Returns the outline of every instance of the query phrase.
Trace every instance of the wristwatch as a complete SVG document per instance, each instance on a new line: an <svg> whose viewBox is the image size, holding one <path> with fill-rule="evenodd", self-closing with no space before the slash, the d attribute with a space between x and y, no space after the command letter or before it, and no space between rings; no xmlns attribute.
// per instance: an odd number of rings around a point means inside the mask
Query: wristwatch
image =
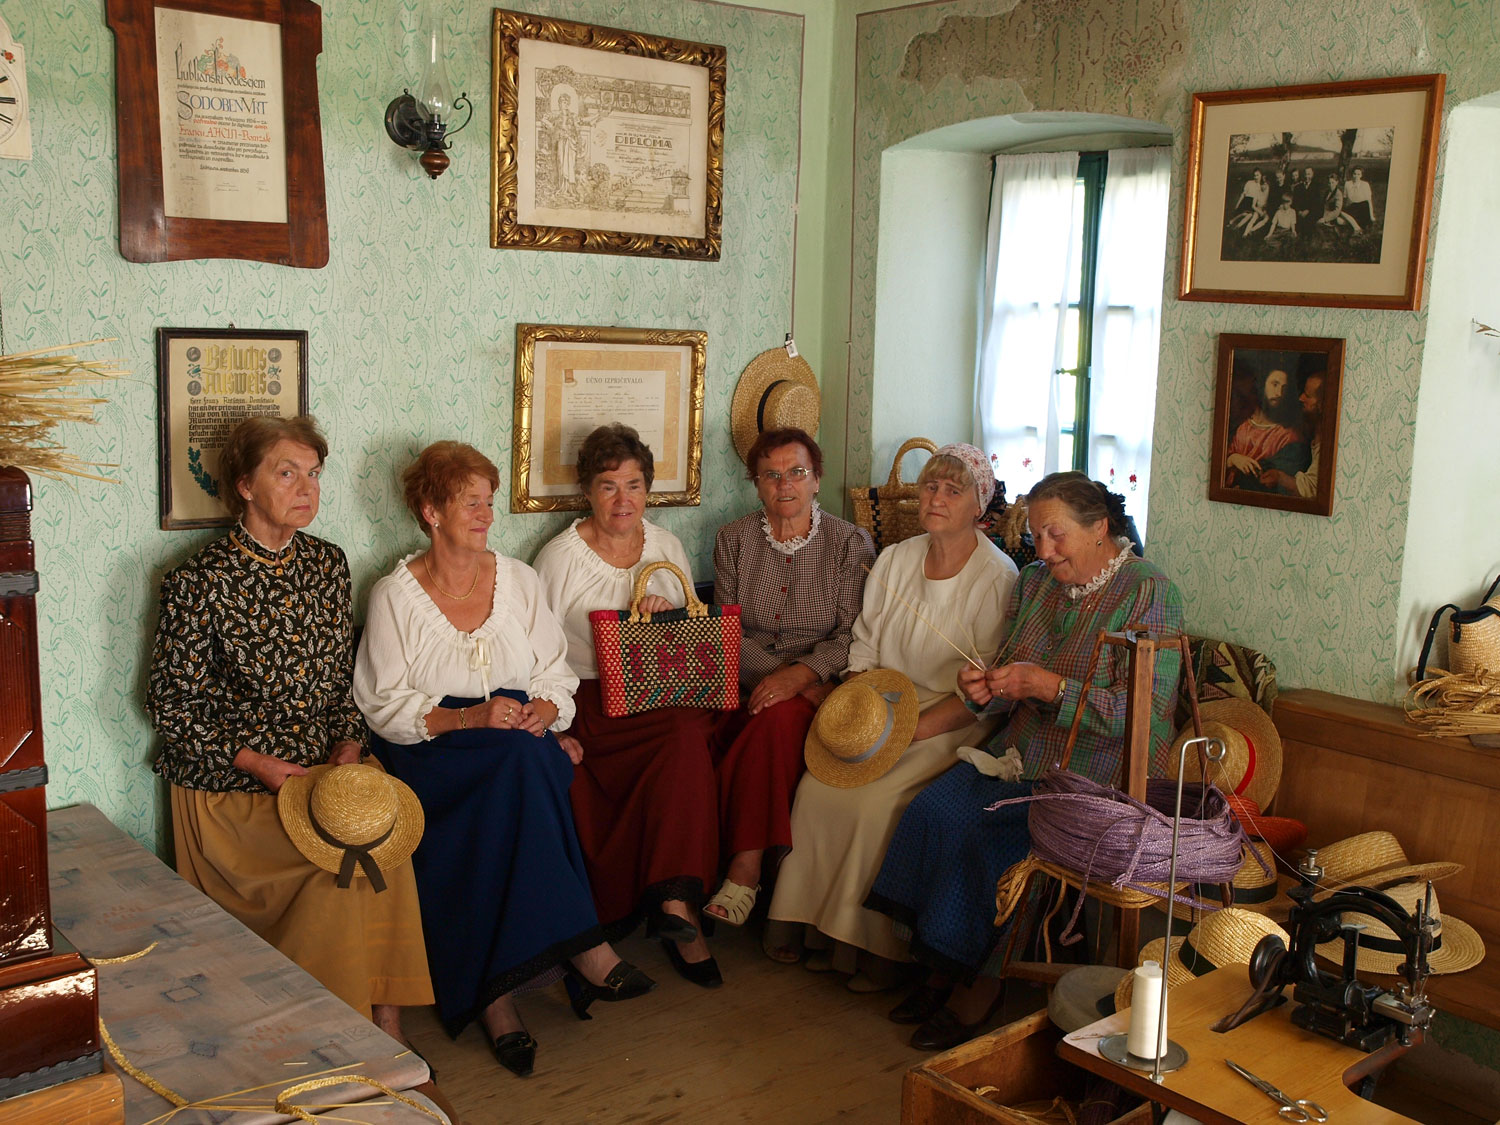
<svg viewBox="0 0 1500 1125"><path fill-rule="evenodd" d="M1065 677L1060 679L1058 690L1053 700L1051 701L1054 706L1058 705L1063 701L1066 691L1068 681Z"/></svg>

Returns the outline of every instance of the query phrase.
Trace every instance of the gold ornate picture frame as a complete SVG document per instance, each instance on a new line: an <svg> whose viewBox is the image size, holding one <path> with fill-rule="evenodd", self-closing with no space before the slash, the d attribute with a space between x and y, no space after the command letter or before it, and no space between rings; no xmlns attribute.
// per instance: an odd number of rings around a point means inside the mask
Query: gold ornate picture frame
<svg viewBox="0 0 1500 1125"><path fill-rule="evenodd" d="M496 8L492 25L491 246L501 248L607 253L717 261L721 251L726 48Z"/></svg>
<svg viewBox="0 0 1500 1125"><path fill-rule="evenodd" d="M655 475L648 506L697 506L701 499L701 468L707 335L705 331L517 324L511 511L521 513L587 509L587 501L577 485L576 464L578 446L597 426L618 422L634 427L654 455Z"/></svg>

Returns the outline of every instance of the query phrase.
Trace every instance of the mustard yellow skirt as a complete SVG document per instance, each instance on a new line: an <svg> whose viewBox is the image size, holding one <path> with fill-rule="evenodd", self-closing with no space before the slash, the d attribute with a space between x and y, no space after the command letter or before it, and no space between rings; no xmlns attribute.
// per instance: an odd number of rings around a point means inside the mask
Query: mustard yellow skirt
<svg viewBox="0 0 1500 1125"><path fill-rule="evenodd" d="M434 997L427 965L415 880L410 861L386 873L387 890L375 895L367 879L356 878L348 889L338 889L335 875L312 864L295 849L280 822L274 794L200 791L172 785L171 802L178 873L323 984L332 993L368 1018L373 1004L405 1006L432 1004Z"/></svg>

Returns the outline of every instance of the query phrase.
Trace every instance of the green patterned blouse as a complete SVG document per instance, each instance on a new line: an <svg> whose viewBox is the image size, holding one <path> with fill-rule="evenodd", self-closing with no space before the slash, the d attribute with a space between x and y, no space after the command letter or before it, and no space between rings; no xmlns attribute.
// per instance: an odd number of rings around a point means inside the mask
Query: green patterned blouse
<svg viewBox="0 0 1500 1125"><path fill-rule="evenodd" d="M240 528L210 545L165 576L146 701L148 715L163 741L154 769L174 785L200 790L265 792L259 780L231 765L241 747L307 766L325 762L335 742L366 742L366 728L350 694L354 654L350 570L339 547L298 531L281 551L271 552ZM237 537L259 559L234 545Z"/></svg>

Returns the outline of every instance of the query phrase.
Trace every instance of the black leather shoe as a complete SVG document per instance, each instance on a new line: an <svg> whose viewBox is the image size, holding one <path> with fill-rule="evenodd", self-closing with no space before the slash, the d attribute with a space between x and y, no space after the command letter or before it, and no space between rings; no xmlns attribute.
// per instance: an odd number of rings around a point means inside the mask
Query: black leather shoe
<svg viewBox="0 0 1500 1125"><path fill-rule="evenodd" d="M572 965L568 967L565 983L573 1011L580 1020L592 1019L587 1010L594 1000L613 1002L636 998L654 989L656 982L642 971L628 962L620 960L599 986L587 981Z"/></svg>
<svg viewBox="0 0 1500 1125"><path fill-rule="evenodd" d="M664 912L658 912L653 918L648 930L648 936L654 936L670 941L688 943L694 941L698 937L699 931L694 925L679 916Z"/></svg>
<svg viewBox="0 0 1500 1125"><path fill-rule="evenodd" d="M988 1021L988 1016L973 1024L965 1024L945 1005L913 1032L909 1042L913 1048L929 1051L946 1051L979 1035Z"/></svg>
<svg viewBox="0 0 1500 1125"><path fill-rule="evenodd" d="M675 942L663 939L662 945L675 971L687 981L704 988L716 988L722 985L723 979L715 958L711 956L704 961L691 963L684 959Z"/></svg>
<svg viewBox="0 0 1500 1125"><path fill-rule="evenodd" d="M891 1021L900 1024L921 1024L932 1018L946 1003L952 992L952 986L941 988L923 984L918 986L900 1003L890 1010L888 1017Z"/></svg>
<svg viewBox="0 0 1500 1125"><path fill-rule="evenodd" d="M534 1038L526 1031L519 1031L505 1034L491 1040L492 1051L500 1064L519 1077L526 1078L533 1073L537 1044Z"/></svg>

